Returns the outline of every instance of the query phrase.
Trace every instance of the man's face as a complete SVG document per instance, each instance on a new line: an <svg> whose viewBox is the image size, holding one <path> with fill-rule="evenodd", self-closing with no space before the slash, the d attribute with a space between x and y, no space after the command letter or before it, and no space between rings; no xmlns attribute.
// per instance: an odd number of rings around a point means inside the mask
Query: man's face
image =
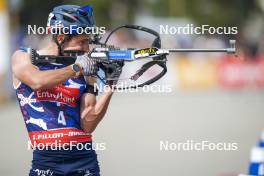
<svg viewBox="0 0 264 176"><path fill-rule="evenodd" d="M74 55L80 55L81 55L87 52L89 52L89 45L90 37L87 35L75 35L77 36L73 36L70 40L65 43L64 48L63 46L64 51L66 50L65 56L66 55L72 55L74 54L67 54L67 50L79 51Z"/></svg>

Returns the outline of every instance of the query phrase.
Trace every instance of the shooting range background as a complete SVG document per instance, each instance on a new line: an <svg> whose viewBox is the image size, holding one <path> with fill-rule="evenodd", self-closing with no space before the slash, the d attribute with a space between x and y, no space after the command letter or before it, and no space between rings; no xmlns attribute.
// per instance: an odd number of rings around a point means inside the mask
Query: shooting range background
<svg viewBox="0 0 264 176"><path fill-rule="evenodd" d="M239 26L239 34L235 36L189 36L179 35L173 36L161 35L165 47L192 48L213 47L228 47L226 42L230 38L238 40L239 58L228 58L224 55L214 54L181 54L170 56L168 65L169 73L157 84L170 85L174 88L171 93L115 93L106 116L94 133L94 141L100 143L105 143L106 151L97 151L103 175L112 176L153 175L171 175L194 176L198 175L213 176L230 176L247 172L250 156L250 150L258 141L264 128L264 94L263 29L263 6L262 1L252 0L226 1L220 0L187 1L181 0L117 1L92 0L90 1L73 1L78 4L90 4L94 6L97 23L110 29L123 24L138 24L158 30L158 24L166 24L180 26L189 23L193 23L197 25L206 24L218 26ZM39 47L39 40L46 36L27 36L26 31L26 25L33 24L45 26L47 16L52 7L67 2L62 0L54 1L13 0L9 1L0 0L1 43L0 48L1 57L0 64L0 110L2 119L0 125L1 132L0 175L10 176L27 175L32 155L27 149L27 132L11 86L10 56L12 52L22 45L35 47ZM178 143L193 140L199 142L203 140L214 142L233 142L238 143L238 151L160 151L160 140ZM131 43L138 40L127 36Z"/></svg>

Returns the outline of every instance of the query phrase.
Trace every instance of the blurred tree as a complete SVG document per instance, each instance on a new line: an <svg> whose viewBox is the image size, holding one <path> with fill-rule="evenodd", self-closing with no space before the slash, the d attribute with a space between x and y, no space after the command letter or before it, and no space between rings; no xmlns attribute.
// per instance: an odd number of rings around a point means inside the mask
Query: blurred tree
<svg viewBox="0 0 264 176"><path fill-rule="evenodd" d="M196 20L199 24L208 24L216 26L220 26L220 25L224 26L231 25L240 25L245 19L250 11L254 10L254 0L232 0L234 1L226 0L199 0L201 1L194 0L190 0L188 1L187 2L187 15L191 17Z"/></svg>
<svg viewBox="0 0 264 176"><path fill-rule="evenodd" d="M54 6L56 6L62 4L63 1L62 0L50 1L44 1L28 0L24 0L24 2L22 5L21 11L20 14L20 21L21 25L25 27L26 25L30 24L34 24L40 26L44 26L46 25L49 12L51 12Z"/></svg>
<svg viewBox="0 0 264 176"><path fill-rule="evenodd" d="M133 23L134 19L137 14L146 14L155 16L170 17L188 17L194 20L198 25L207 24L214 26L240 26L244 21L248 14L256 9L255 0L179 0L146 0L142 1L138 0L113 0L109 1L105 0L66 0L46 1L24 0L20 15L20 21L21 25L31 24L42 25L42 26L46 24L48 14L52 9L55 6L63 4L71 4L84 5L89 4L93 6L96 20L98 26L106 26L108 29L125 23Z"/></svg>
<svg viewBox="0 0 264 176"><path fill-rule="evenodd" d="M195 21L199 24L206 24L218 26L221 25L237 25L242 24L244 20L248 15L251 11L255 10L255 0L231 0L233 1L227 0L151 0L153 11L153 15L159 16L170 17L189 17Z"/></svg>
<svg viewBox="0 0 264 176"><path fill-rule="evenodd" d="M135 14L137 11L137 5L139 4L139 0L133 0L135 1L129 0L113 0L109 1L105 0L89 0L91 1L83 0L70 0L72 1L65 0L64 2L80 5L86 5L88 4L94 7L94 13L96 20L96 22L98 26L102 26L111 27L119 25L126 23L132 23L134 19Z"/></svg>

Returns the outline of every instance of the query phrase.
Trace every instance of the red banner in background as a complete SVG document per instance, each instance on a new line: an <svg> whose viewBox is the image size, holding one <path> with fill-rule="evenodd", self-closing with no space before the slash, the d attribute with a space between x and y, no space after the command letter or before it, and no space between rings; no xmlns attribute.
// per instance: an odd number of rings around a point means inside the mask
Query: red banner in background
<svg viewBox="0 0 264 176"><path fill-rule="evenodd" d="M232 89L257 88L264 89L264 56L257 58L249 58L246 60L242 60L241 58L232 56L225 56L216 60L209 58L203 58L198 60L194 59L185 58L177 59L176 66L176 75L179 88L188 89L211 89L219 87L221 88Z"/></svg>
<svg viewBox="0 0 264 176"><path fill-rule="evenodd" d="M217 85L217 67L216 69L217 64L215 60L209 59L207 59L209 58L196 60L185 58L181 58L177 59L176 65L177 79L179 88L188 89L208 89L215 88Z"/></svg>
<svg viewBox="0 0 264 176"><path fill-rule="evenodd" d="M264 57L260 58L252 59L244 61L239 59L235 57L230 56L224 58L219 61L218 70L217 72L220 86L226 88L232 88L230 89L237 88L258 87L264 88Z"/></svg>

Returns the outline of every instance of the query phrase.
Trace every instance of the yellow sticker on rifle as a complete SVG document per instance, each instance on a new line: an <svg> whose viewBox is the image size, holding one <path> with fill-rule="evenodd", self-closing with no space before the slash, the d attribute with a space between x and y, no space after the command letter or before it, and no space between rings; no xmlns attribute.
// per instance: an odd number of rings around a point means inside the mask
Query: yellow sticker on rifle
<svg viewBox="0 0 264 176"><path fill-rule="evenodd" d="M150 47L152 48L146 48L138 50L135 51L135 55L140 54L145 54L154 55L158 49L154 47Z"/></svg>

